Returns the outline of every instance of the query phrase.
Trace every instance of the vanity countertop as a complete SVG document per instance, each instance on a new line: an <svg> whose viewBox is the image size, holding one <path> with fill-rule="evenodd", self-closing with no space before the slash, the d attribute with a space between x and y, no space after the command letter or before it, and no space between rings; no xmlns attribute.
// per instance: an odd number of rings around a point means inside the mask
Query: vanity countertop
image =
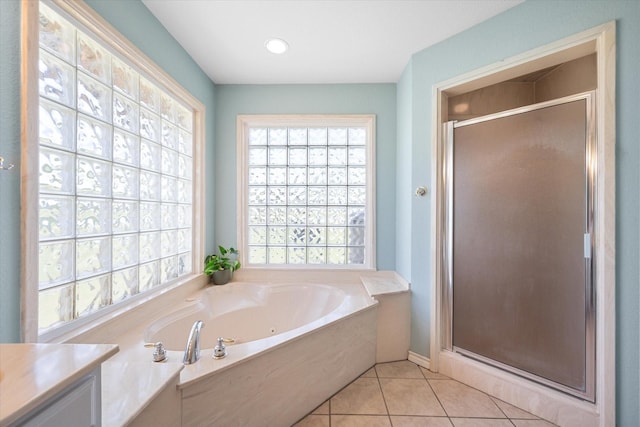
<svg viewBox="0 0 640 427"><path fill-rule="evenodd" d="M0 344L0 425L7 425L33 410L48 399L69 386L77 380L90 372L97 366L118 352L118 346L113 344Z"/></svg>

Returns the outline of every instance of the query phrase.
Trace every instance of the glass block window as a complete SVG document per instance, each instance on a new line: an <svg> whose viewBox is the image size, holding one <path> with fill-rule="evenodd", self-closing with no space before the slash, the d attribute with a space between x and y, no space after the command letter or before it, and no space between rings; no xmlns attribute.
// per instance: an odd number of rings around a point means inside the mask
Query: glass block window
<svg viewBox="0 0 640 427"><path fill-rule="evenodd" d="M372 177L374 116L331 116L311 117L307 116L285 117L242 116L240 144L244 165L240 179L244 189L245 211L242 215L244 222L239 240L243 243L244 261L248 266L278 265L322 267L372 268L374 263L373 248L373 181Z"/></svg>
<svg viewBox="0 0 640 427"><path fill-rule="evenodd" d="M165 89L159 81L146 74L89 31L65 15L44 3L39 4L39 258L38 330L42 332L94 313L104 308L192 273L192 210L194 147L192 107Z"/></svg>

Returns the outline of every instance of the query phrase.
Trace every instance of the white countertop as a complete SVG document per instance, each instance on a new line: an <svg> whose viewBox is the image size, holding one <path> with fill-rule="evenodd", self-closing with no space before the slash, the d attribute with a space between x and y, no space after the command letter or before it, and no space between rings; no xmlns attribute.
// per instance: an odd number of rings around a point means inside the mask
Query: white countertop
<svg viewBox="0 0 640 427"><path fill-rule="evenodd" d="M78 379L92 371L99 364L118 352L118 346L113 344L0 344L0 425L6 425L17 420L57 393L63 390Z"/></svg>
<svg viewBox="0 0 640 427"><path fill-rule="evenodd" d="M394 272L381 271L374 274L370 274L361 276L361 280L367 291L372 297L381 295L401 293L410 291L410 284L401 277L401 276Z"/></svg>

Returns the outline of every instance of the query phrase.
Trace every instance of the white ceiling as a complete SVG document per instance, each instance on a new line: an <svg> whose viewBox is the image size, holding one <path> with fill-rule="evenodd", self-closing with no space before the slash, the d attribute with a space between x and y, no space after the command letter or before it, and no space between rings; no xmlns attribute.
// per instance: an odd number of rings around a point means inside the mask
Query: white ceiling
<svg viewBox="0 0 640 427"><path fill-rule="evenodd" d="M360 83L397 82L411 55L496 15L520 3L525 0L142 0L147 7L186 50L213 81L218 84ZM285 39L290 45L289 51L282 55L270 54L264 47L265 40L274 37Z"/></svg>

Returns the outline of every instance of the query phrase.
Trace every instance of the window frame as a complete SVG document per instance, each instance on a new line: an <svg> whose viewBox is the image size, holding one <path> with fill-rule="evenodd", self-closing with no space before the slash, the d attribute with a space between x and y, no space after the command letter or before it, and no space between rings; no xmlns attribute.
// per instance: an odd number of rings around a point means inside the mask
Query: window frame
<svg viewBox="0 0 640 427"><path fill-rule="evenodd" d="M237 136L237 213L238 220L237 235L237 244L240 252L239 259L245 269L265 269L274 270L283 268L308 271L321 270L371 271L376 269L376 241L375 237L376 223L375 211L376 207L375 192L376 182L375 164L376 130L376 114L297 115L261 115L238 115L236 124ZM365 216L366 220L364 241L365 255L363 264L248 264L248 216L249 162L248 155L249 150L248 141L250 127L364 127L367 131L367 140L365 144L366 158L366 195Z"/></svg>
<svg viewBox="0 0 640 427"><path fill-rule="evenodd" d="M22 1L21 68L21 142L22 148L21 167L21 335L23 342L49 342L59 340L63 335L68 337L96 326L157 296L201 277L201 260L204 256L205 206L204 156L205 144L205 106L84 2L69 0L47 0L46 4L67 14L95 36L121 58L136 66L141 75L151 78L160 88L192 109L193 117L192 260L192 272L166 284L162 284L144 293L138 294L86 316L55 328L39 335L38 328L38 287L39 221L38 217L39 201L39 92L38 88L39 28L39 1Z"/></svg>

